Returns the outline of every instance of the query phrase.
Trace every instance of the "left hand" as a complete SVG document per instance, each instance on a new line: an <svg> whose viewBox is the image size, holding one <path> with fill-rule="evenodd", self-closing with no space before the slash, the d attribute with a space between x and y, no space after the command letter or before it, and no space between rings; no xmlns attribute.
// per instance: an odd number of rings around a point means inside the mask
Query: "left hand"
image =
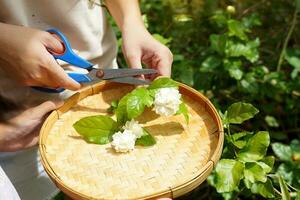
<svg viewBox="0 0 300 200"><path fill-rule="evenodd" d="M122 31L122 48L124 56L130 68L142 68L142 63L146 65L148 68L157 69L159 73L158 75L165 76L171 76L171 67L173 60L173 56L169 48L162 44L152 37L152 36L146 29L142 24L133 28L132 26ZM155 79L155 76L152 76L151 79Z"/></svg>

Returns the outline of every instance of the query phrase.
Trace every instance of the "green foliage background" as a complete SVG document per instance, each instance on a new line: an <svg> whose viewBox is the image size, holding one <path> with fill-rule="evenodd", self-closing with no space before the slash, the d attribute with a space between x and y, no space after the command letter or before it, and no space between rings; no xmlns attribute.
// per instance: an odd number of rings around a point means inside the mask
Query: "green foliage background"
<svg viewBox="0 0 300 200"><path fill-rule="evenodd" d="M145 22L150 32L160 41L168 46L174 55L172 78L189 85L202 92L210 99L219 110L223 118L226 131L226 139L221 163L210 178L209 183L205 183L181 199L262 199L266 198L285 199L300 199L299 191L300 187L300 160L299 156L300 120L299 110L300 106L300 82L299 78L300 64L300 27L299 20L300 4L299 0L261 0L257 1L247 0L226 1L222 0L142 0L141 4ZM225 120L235 119L226 116L226 109L233 116L242 117L243 113L238 113L229 106L236 102L249 102L260 111L254 118L243 123L232 123ZM244 147L257 140L263 140L258 153L254 160L242 159L255 150ZM270 169L261 170L261 162L271 162ZM122 66L126 66L120 51L118 61ZM257 113L246 110L247 115L251 118ZM271 164L275 157L275 165ZM262 138L255 135L263 135ZM236 152L232 155L228 152ZM269 144L273 148L268 148Z"/></svg>

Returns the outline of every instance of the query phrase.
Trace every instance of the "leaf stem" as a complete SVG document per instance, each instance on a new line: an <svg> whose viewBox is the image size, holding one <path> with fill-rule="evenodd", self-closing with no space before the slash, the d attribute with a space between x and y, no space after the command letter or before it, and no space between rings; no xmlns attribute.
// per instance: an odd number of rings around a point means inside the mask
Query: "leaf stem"
<svg viewBox="0 0 300 200"><path fill-rule="evenodd" d="M293 15L293 18L290 29L289 30L286 38L285 39L281 53L279 59L277 66L277 71L278 73L281 69L281 67L284 57L288 43L293 32L296 24L297 22L297 17L298 11L296 8Z"/></svg>

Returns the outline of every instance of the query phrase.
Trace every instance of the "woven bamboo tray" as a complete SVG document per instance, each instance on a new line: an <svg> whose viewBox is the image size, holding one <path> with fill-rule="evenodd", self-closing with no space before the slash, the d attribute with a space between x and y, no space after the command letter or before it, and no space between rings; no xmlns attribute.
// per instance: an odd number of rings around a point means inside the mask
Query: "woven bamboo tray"
<svg viewBox="0 0 300 200"><path fill-rule="evenodd" d="M155 199L159 197L169 197L174 198L185 194L201 184L208 176L221 155L224 137L221 121L216 110L207 98L195 90L180 83L180 91L187 106L190 114L190 123L187 125L183 116L179 115L170 117L160 117L150 110L146 110L137 120L156 138L157 144L151 147L137 147L134 151L125 154L115 153L111 148L110 144L105 145L87 144L73 129L72 124L81 118L92 115L106 114L112 100L117 100L134 88L130 85L106 82L102 82L86 88L69 98L61 108L52 112L44 123L40 133L39 149L43 165L47 173L58 187L71 198L80 200L105 199Z"/></svg>

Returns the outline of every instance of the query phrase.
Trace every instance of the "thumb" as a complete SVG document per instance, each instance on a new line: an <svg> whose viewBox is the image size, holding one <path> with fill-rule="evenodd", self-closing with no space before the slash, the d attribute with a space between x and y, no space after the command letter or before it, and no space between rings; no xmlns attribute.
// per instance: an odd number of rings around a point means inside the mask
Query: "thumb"
<svg viewBox="0 0 300 200"><path fill-rule="evenodd" d="M44 46L52 53L54 53L59 54L64 52L64 46L62 42L59 37L54 34L53 34L46 32L45 37L43 41Z"/></svg>

